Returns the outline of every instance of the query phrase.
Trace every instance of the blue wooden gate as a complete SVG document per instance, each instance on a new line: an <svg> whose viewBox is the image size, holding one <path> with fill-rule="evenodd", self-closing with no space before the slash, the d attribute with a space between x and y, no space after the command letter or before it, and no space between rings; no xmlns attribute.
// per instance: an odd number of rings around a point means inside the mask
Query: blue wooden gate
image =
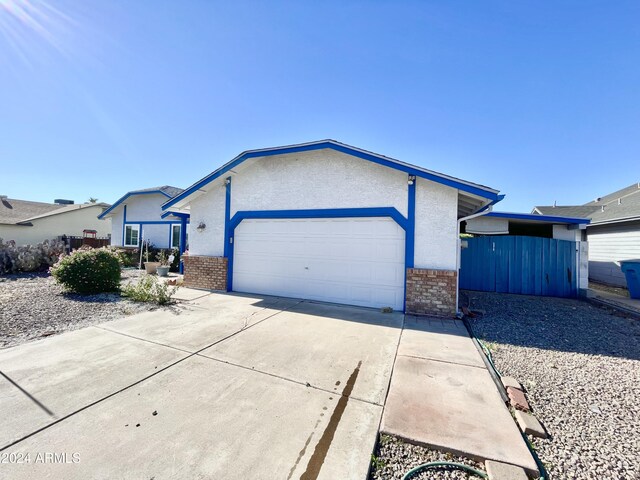
<svg viewBox="0 0 640 480"><path fill-rule="evenodd" d="M467 239L468 247L461 250L460 289L562 297L576 297L578 293L576 267L576 242L537 237L515 236L482 236Z"/></svg>

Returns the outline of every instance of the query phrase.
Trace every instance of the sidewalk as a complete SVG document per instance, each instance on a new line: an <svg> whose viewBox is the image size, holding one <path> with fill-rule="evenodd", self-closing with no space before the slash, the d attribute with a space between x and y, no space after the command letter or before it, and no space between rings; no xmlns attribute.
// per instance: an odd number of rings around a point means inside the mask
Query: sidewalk
<svg viewBox="0 0 640 480"><path fill-rule="evenodd" d="M538 473L537 466L479 353L462 322L451 320L445 320L407 316L401 338L388 396L383 415L381 431L400 437L408 441L482 461L491 460L507 463L521 467L537 477Z"/></svg>
<svg viewBox="0 0 640 480"><path fill-rule="evenodd" d="M615 308L630 314L640 317L640 299L633 299L600 290L597 290L592 288L588 290L587 297L590 301L594 301L597 303Z"/></svg>

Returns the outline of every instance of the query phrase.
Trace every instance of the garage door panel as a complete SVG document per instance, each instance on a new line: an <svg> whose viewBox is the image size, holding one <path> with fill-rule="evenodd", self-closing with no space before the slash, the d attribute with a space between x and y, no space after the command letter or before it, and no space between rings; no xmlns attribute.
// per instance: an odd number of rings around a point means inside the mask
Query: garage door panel
<svg viewBox="0 0 640 480"><path fill-rule="evenodd" d="M404 232L393 220L386 218L341 218L337 219L313 219L245 220L236 229L234 243L233 285L235 291L305 298L333 302L376 307L388 306L402 310L404 291Z"/></svg>

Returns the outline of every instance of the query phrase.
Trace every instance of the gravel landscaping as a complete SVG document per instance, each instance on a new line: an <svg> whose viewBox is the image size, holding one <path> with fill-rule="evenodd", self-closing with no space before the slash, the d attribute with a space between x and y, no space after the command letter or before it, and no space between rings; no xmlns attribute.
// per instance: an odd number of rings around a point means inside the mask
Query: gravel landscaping
<svg viewBox="0 0 640 480"><path fill-rule="evenodd" d="M447 453L445 453L406 443L395 437L382 434L377 449L372 460L372 468L370 480L402 479L405 474L414 467L429 462L442 461L462 463L479 470L484 470L484 465L476 462ZM411 480L429 480L450 479L455 480L478 479L478 477L459 470L444 470L425 471L413 476Z"/></svg>
<svg viewBox="0 0 640 480"><path fill-rule="evenodd" d="M486 342L491 350L497 367L503 374L516 377L526 389L531 408L546 428L551 437L545 440L533 439L535 449L548 470L551 479L570 479L631 480L640 478L640 321L626 317L613 311L576 300L476 292L465 292L471 308L484 311L484 315L471 321L475 334Z"/></svg>
<svg viewBox="0 0 640 480"><path fill-rule="evenodd" d="M47 272L41 274L26 274L8 275L0 277L0 348L13 346L40 338L131 315L139 312L163 308L153 304L135 302L125 299L114 293L93 295L66 294L63 290ZM124 270L123 281L131 281L143 273L136 270Z"/></svg>

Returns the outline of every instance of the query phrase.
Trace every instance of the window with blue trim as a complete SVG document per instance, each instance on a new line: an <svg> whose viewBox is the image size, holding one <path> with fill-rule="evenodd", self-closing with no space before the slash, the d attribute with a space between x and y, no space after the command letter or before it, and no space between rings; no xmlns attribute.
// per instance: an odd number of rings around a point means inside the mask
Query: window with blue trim
<svg viewBox="0 0 640 480"><path fill-rule="evenodd" d="M171 249L172 248L179 248L180 242L180 237L181 225L177 224L179 225L172 225Z"/></svg>
<svg viewBox="0 0 640 480"><path fill-rule="evenodd" d="M136 225L127 225L125 228L124 246L139 246L139 227Z"/></svg>

